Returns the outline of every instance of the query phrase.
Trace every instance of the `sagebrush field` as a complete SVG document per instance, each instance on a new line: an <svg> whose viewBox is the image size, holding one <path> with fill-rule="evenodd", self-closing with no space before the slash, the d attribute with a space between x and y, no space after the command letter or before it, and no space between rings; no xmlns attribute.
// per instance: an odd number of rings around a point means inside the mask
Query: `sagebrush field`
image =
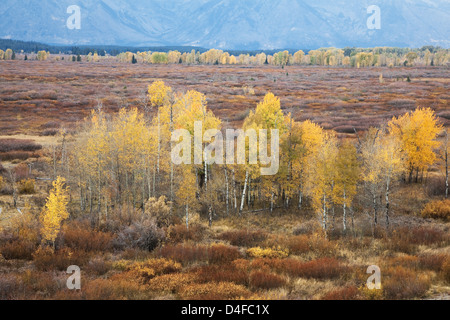
<svg viewBox="0 0 450 320"><path fill-rule="evenodd" d="M93 63L74 63L66 60L0 61L0 299L356 299L450 299L450 201L448 197L448 134L450 123L449 67L376 67L358 68L313 66L173 65L129 64L106 59ZM172 165L170 136L174 129L192 130L193 120L204 121L206 128L228 129L251 128L280 130L280 171L274 176L260 176L261 165ZM81 268L81 291L66 288L67 268L73 264ZM381 269L381 290L369 290L366 285L368 267L374 265Z"/></svg>

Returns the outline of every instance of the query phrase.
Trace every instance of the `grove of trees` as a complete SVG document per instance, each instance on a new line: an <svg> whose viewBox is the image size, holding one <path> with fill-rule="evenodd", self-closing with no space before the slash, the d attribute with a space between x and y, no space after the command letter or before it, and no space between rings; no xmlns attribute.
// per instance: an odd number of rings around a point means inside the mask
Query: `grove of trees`
<svg viewBox="0 0 450 320"><path fill-rule="evenodd" d="M437 151L439 145L437 138L443 129L431 108L419 108L358 136L357 140L340 140L333 131L327 131L311 121L298 122L289 114L283 114L279 98L269 93L245 119L242 129L278 129L280 133L280 168L275 176L261 176L261 168L267 167L265 162L249 164L249 143L255 143L246 137L246 164L209 164L206 156L194 162L194 151L183 157L192 157L191 165L185 164L175 165L170 158L174 143L172 133L177 129L184 129L194 136L194 123L201 120L203 133L210 129L223 130L221 121L208 109L206 96L197 91L175 92L160 80L150 85L142 108L124 108L115 114L106 114L100 106L94 110L71 144L63 139L56 174L64 177L78 195L71 200L77 202L81 213L88 215L95 224L108 220L109 213L116 208L148 210L152 203L163 201L170 207L165 218L170 220L170 216L183 218L188 228L191 221L201 215L212 223L217 216L245 215L249 211L269 212L280 208L295 209L313 208L325 231L335 228L339 222L344 232L354 228L355 214L366 214L371 217L373 229L383 220L385 226L389 229L394 190L401 183L412 183L419 180L440 155Z"/></svg>

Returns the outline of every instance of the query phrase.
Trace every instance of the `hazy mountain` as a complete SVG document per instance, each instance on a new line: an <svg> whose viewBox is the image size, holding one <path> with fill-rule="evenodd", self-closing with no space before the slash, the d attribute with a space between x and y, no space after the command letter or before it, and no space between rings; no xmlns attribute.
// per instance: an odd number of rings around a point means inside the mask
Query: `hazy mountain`
<svg viewBox="0 0 450 320"><path fill-rule="evenodd" d="M83 0L3 0L0 9L0 38L7 38L56 44L102 44L144 46L167 45L196 45L204 47L235 49L311 48L333 46L402 46L419 47L425 45L450 46L450 1L446 0L279 0ZM381 30L369 30L366 25L367 17L367 7L374 4L381 8L382 23ZM75 4L81 7L81 30L69 30L66 25L67 7Z"/></svg>

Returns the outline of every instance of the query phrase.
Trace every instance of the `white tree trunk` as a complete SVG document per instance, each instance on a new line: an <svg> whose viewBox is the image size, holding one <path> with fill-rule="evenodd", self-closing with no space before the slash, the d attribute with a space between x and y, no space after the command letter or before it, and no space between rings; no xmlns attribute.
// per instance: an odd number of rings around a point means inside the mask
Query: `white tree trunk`
<svg viewBox="0 0 450 320"><path fill-rule="evenodd" d="M226 192L226 214L228 217L229 213L229 184L228 179L227 168L224 168L225 176Z"/></svg>
<svg viewBox="0 0 450 320"><path fill-rule="evenodd" d="M249 175L248 169L246 172L244 186L241 201L240 209L239 214L241 214L243 210L245 201L245 198L247 186Z"/></svg>

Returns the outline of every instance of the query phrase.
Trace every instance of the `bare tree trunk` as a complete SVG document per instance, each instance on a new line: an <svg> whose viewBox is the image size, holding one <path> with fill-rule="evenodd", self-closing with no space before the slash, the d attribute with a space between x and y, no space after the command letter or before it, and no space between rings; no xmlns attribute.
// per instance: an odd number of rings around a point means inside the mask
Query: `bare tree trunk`
<svg viewBox="0 0 450 320"><path fill-rule="evenodd" d="M372 202L373 200L373 209L374 211L373 216L373 220L374 226L377 226L378 220L378 214L377 210L376 197L375 192L373 192L372 197L373 197Z"/></svg>
<svg viewBox="0 0 450 320"><path fill-rule="evenodd" d="M246 192L247 186L249 175L248 169L246 172L244 186L241 200L240 211L239 209L239 214L240 216L242 212L244 207L245 199Z"/></svg>
<svg viewBox="0 0 450 320"><path fill-rule="evenodd" d="M274 207L274 193L272 190L271 197L270 207L270 211L272 214Z"/></svg>
<svg viewBox="0 0 450 320"><path fill-rule="evenodd" d="M229 185L228 178L227 169L225 166L224 170L225 174L226 193L226 215L229 216Z"/></svg>
<svg viewBox="0 0 450 320"><path fill-rule="evenodd" d="M233 176L233 190L234 204L234 208L236 214L237 208L237 198L236 187L235 172L233 168L232 172Z"/></svg>
<svg viewBox="0 0 450 320"><path fill-rule="evenodd" d="M204 176L205 176L204 180L205 188L205 193L207 193L208 189L207 182L208 184L208 173L207 160L205 156L204 167Z"/></svg>
<svg viewBox="0 0 450 320"><path fill-rule="evenodd" d="M209 227L213 226L212 225L213 215L212 207L213 206L209 205L208 213L209 219Z"/></svg>
<svg viewBox="0 0 450 320"><path fill-rule="evenodd" d="M302 208L303 196L302 191L302 187L300 187L299 192L299 198L298 205L298 209L301 209Z"/></svg>
<svg viewBox="0 0 450 320"><path fill-rule="evenodd" d="M186 204L185 210L186 218L185 216L186 220L186 226L189 231L189 206L190 205Z"/></svg>

